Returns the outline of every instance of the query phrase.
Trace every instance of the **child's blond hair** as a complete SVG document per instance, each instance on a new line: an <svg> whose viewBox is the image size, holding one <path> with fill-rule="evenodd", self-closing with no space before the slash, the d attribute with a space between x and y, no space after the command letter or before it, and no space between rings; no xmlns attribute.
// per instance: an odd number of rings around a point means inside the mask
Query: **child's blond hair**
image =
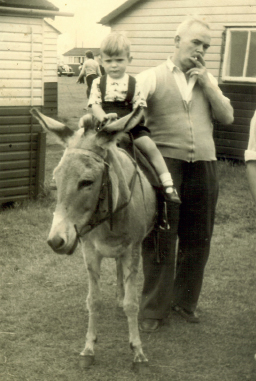
<svg viewBox="0 0 256 381"><path fill-rule="evenodd" d="M115 32L113 32L108 35L103 41L101 45L100 50L101 55L103 53L111 57L112 56L120 55L124 52L126 53L129 58L130 54L130 42L127 37L126 37L122 34Z"/></svg>

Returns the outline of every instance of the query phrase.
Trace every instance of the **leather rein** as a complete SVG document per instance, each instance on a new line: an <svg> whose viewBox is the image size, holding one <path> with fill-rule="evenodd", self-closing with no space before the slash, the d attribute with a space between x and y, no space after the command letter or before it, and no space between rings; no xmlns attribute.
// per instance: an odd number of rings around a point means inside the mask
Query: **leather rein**
<svg viewBox="0 0 256 381"><path fill-rule="evenodd" d="M79 232L76 223L74 226L77 236L77 237L80 242L82 237L104 222L109 220L111 232L113 228L113 219L116 214L128 206L132 198L134 191L136 180L138 173L136 157L134 149L133 150L133 158L126 152L129 157L134 165L134 169L132 177L129 185L130 191L130 195L129 199L114 210L113 211L112 192L112 186L109 174L109 170L110 166L108 162L104 160L101 156L92 151L88 150L84 150L80 149L81 153L98 161L103 162L104 168L101 187L97 206L90 220ZM108 197L108 209L103 216L101 216L105 213L100 211L100 206L102 202Z"/></svg>

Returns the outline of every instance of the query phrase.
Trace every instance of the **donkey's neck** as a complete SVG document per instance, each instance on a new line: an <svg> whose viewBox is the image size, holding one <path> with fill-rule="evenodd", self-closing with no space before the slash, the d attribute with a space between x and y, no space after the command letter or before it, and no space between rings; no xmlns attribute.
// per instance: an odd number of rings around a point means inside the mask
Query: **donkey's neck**
<svg viewBox="0 0 256 381"><path fill-rule="evenodd" d="M114 149L108 150L108 157L107 161L109 162L110 168L109 173L112 186L112 190L113 204L114 210L121 205L129 201L131 194L130 184L135 170L136 170L131 158L122 150Z"/></svg>

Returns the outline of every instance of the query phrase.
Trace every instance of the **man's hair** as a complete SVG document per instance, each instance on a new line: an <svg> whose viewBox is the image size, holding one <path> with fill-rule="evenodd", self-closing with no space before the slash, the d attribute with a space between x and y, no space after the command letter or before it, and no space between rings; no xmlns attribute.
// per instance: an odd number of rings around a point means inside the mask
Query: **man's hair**
<svg viewBox="0 0 256 381"><path fill-rule="evenodd" d="M94 59L94 56L92 51L89 50L85 52L85 56L90 59Z"/></svg>
<svg viewBox="0 0 256 381"><path fill-rule="evenodd" d="M100 49L101 54L103 53L111 57L112 56L119 55L124 52L126 53L129 58L130 54L130 43L128 39L123 35L119 33L115 32L113 32L108 35L102 42Z"/></svg>
<svg viewBox="0 0 256 381"><path fill-rule="evenodd" d="M209 30L211 30L210 27L210 26L207 22L203 20L198 17L193 16L188 18L179 25L176 31L175 36L180 35L178 36L182 36L192 25L197 23L203 26Z"/></svg>

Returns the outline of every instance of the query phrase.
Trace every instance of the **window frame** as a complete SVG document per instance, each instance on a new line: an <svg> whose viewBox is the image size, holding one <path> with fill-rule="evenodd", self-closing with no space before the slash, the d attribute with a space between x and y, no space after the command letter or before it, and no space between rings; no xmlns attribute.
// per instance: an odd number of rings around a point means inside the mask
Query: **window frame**
<svg viewBox="0 0 256 381"><path fill-rule="evenodd" d="M247 77L245 76L239 77L224 75L227 71L228 65L228 60L229 52L230 48L231 36L232 31L239 31L256 32L256 27L254 26L241 26L237 27L233 26L235 27L228 27L226 31L226 37L224 53L223 65L222 72L222 80L226 82L247 82L256 83L256 77ZM244 67L243 70L243 74L245 74L247 69L247 67L246 63L248 63L249 51L248 47L250 46L251 36L251 32L247 41L247 43L245 61Z"/></svg>
<svg viewBox="0 0 256 381"><path fill-rule="evenodd" d="M80 66L79 65L83 64L84 58L84 56L69 56L72 57L72 64L76 65ZM79 62L75 62L76 60L77 58Z"/></svg>

